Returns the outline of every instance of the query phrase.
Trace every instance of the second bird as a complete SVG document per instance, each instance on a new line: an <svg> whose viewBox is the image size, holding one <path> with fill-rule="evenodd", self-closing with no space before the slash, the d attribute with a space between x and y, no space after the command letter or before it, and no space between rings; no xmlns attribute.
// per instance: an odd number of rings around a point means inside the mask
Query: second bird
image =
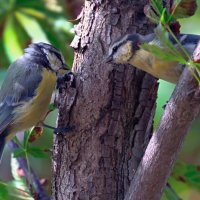
<svg viewBox="0 0 200 200"><path fill-rule="evenodd" d="M176 83L180 76L184 68L184 66L177 62L173 61L169 61L163 60L158 57L152 53L140 48L140 44L147 43L159 46L164 53L170 50L166 47L161 45L161 42L157 39L155 34L153 33L145 36L138 34L128 34L122 37L115 42L113 44L109 49L109 54L106 60L108 62L113 62L119 64L130 64L144 71L149 73L155 77L165 80L169 82ZM192 54L196 46L200 36L196 35L180 35L179 38L181 43L190 56ZM177 45L174 46L179 52L180 50ZM172 42L173 44L173 39Z"/></svg>

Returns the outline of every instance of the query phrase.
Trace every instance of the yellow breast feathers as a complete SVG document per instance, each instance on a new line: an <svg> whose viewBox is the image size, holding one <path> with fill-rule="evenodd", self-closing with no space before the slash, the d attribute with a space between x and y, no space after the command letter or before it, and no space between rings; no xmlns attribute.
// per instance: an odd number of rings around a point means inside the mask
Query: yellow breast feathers
<svg viewBox="0 0 200 200"><path fill-rule="evenodd" d="M56 81L56 74L45 68L44 67L42 74L42 79L36 91L36 95L29 102L25 102L22 106L18 107L15 111L16 119L15 123L11 125L11 133L15 133L20 130L24 130L35 125L44 120L44 118L48 110L48 106L50 102L53 91L55 89Z"/></svg>

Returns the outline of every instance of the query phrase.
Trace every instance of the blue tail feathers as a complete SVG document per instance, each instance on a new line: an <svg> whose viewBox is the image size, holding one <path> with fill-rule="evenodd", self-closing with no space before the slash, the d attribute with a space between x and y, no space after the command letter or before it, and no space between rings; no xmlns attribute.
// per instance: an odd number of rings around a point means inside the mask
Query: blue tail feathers
<svg viewBox="0 0 200 200"><path fill-rule="evenodd" d="M0 163L1 161L3 152L5 144L5 137L0 136Z"/></svg>

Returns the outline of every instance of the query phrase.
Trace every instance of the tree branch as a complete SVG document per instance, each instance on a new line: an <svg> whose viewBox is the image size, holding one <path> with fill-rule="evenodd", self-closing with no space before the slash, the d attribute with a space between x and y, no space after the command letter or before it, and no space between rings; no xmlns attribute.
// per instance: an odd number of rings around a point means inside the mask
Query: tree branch
<svg viewBox="0 0 200 200"><path fill-rule="evenodd" d="M143 200L150 199L155 200L160 199L163 190L166 185L167 179L171 172L186 135L190 127L192 122L199 112L200 108L200 90L199 86L197 82L190 72L186 67L177 85L175 90L172 95L169 102L166 107L165 111L161 119L158 127L151 139L147 148L144 156L134 177L132 181L129 189L126 195L125 200L133 200L137 199ZM194 60L200 60L195 56L198 56L198 53L193 53ZM200 52L200 45L200 43L195 51L196 52Z"/></svg>
<svg viewBox="0 0 200 200"><path fill-rule="evenodd" d="M23 158L22 157L18 157L16 158L18 162L21 169L23 169L25 176L26 177L30 177L31 175L31 179L37 195L37 199L40 200L50 200L50 196L49 198L46 192L41 184L39 179L32 168L31 167L31 172L28 171L27 161ZM17 149L19 148L17 144L12 140L8 143L9 145L9 147L13 150Z"/></svg>

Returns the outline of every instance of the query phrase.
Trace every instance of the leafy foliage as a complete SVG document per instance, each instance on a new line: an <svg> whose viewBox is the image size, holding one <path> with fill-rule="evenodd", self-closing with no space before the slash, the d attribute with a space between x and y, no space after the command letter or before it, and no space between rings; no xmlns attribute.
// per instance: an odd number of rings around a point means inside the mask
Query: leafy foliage
<svg viewBox="0 0 200 200"><path fill-rule="evenodd" d="M176 179L176 181L181 182L198 190L199 192L200 190L200 166L197 165L184 163L179 161L180 162L177 162L173 171L172 176L172 177Z"/></svg>
<svg viewBox="0 0 200 200"><path fill-rule="evenodd" d="M187 51L182 45L176 36L179 34L179 30L176 29L180 23L176 21L178 17L189 17L195 13L197 7L196 0L191 0L186 2L185 0L176 0L172 1L173 3L172 7L169 5L165 7L162 0L152 0L150 4L149 3L149 8L146 12L147 17L149 17L153 22L158 24L157 28L155 29L155 33L157 38L161 45L155 44L144 44L140 47L150 52L161 59L168 61L175 61L186 66L188 66L191 70L190 66L194 66L196 70L197 74L191 71L194 76L200 85L200 67L199 63L195 63ZM172 44L171 37L175 42L175 44ZM179 14L180 11L180 16Z"/></svg>
<svg viewBox="0 0 200 200"><path fill-rule="evenodd" d="M155 30L155 32L156 36L160 43L159 45L157 44L152 43L146 44L146 43L140 46L143 48L143 49L151 52L157 57L163 60L170 61L176 61L182 64L188 64L188 61L186 60L184 55L179 51L177 49L171 41L168 33L163 27L160 23Z"/></svg>
<svg viewBox="0 0 200 200"><path fill-rule="evenodd" d="M174 0L170 1L156 0L151 0L149 4L146 6L145 11L146 16L153 22L157 24L159 24L160 20L165 20L165 24L169 24L175 22L177 19L190 17L191 16L195 13L197 8L197 4L196 0Z"/></svg>
<svg viewBox="0 0 200 200"><path fill-rule="evenodd" d="M163 60L171 61L175 61L189 66L191 65L196 67L197 72L198 76L194 74L195 77L200 84L199 71L199 65L193 62L191 58L181 44L177 37L179 33L180 25L177 19L189 17L193 15L197 9L197 5L196 0L179 0L169 1L155 0L151 0L151 4L147 6L145 11L147 16L150 20L158 25L155 30L156 38L160 41L160 45L149 44L145 44L140 47L152 53L156 56ZM169 183L173 183L171 188L167 185L165 189L162 200L180 200L179 193L187 193L191 192L191 189L196 189L198 192L200 189L200 171L198 165L189 164L181 162L177 162L174 168L174 171L169 179ZM170 2L172 5L165 5L164 2ZM171 39L172 37L176 44L172 44ZM191 30L187 32L192 33ZM180 51L175 50L179 49Z"/></svg>
<svg viewBox="0 0 200 200"><path fill-rule="evenodd" d="M67 44L71 41L72 37L70 30L73 25L67 22L67 18L63 12L55 10L50 10L44 0L37 1L33 0L28 0L23 1L19 0L0 0L0 56L1 58L0 63L0 67L6 67L13 61L23 53L23 49L31 42L37 42L41 41L50 43L54 46L61 50L66 60L67 64L71 65L72 61L72 52L70 49L66 48Z"/></svg>
<svg viewBox="0 0 200 200"><path fill-rule="evenodd" d="M23 49L26 48L29 43L36 42L41 42L39 41L50 43L61 51L68 65L71 66L73 59L73 51L69 47L69 43L71 42L73 35L71 31L74 25L68 22L68 17L62 8L67 8L63 1L58 0L53 2L49 0L41 0L37 1L33 0L0 0L0 69L5 68L23 53ZM33 193L27 185L27 181L25 181L25 177L19 176L18 172L19 172L18 166L16 162L16 157L25 157L30 171L30 164L29 157L40 158L45 158L50 156L48 154L49 150L49 146L43 145L39 146L35 145L36 141L40 142L39 138L42 136L43 128L36 127L25 132L22 144L16 137L14 141L18 144L19 148L13 152L12 160L11 164L12 174L14 178L12 181L6 182L0 182L0 199L33 199ZM56 108L51 104L48 110L52 111ZM5 72L0 74L0 82L5 75ZM48 141L46 145L50 145ZM40 165L39 161L36 162Z"/></svg>
<svg viewBox="0 0 200 200"><path fill-rule="evenodd" d="M27 188L27 184L23 176L20 176L19 171L19 167L17 162L15 158L12 157L11 163L11 167L12 173L14 179L11 181L10 181L7 183L0 181L0 200L7 200L11 199L22 200L31 200L35 199L31 196L28 186Z"/></svg>
<svg viewBox="0 0 200 200"><path fill-rule="evenodd" d="M39 132L39 137L38 136L36 130L39 128L37 127L33 127L33 128L26 131L25 130L23 143L22 145L16 137L15 136L15 141L18 145L20 148L15 150L13 153L14 157L24 157L28 158L29 154L30 155L36 158L43 158L47 157L48 148L43 146L44 147L35 147L30 144L35 141L41 136L42 133L40 129Z"/></svg>

